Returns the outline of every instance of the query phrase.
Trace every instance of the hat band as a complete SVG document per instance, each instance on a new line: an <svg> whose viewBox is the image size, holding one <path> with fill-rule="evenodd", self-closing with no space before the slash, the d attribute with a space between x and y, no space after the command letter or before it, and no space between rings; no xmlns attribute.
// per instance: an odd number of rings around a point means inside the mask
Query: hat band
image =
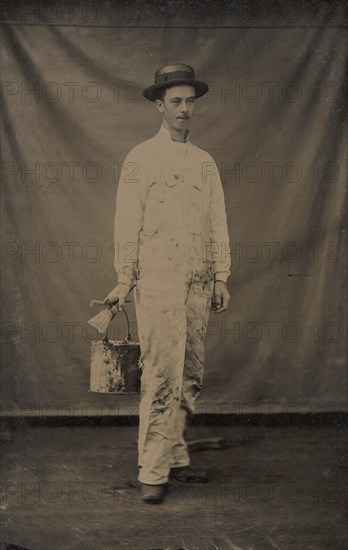
<svg viewBox="0 0 348 550"><path fill-rule="evenodd" d="M177 71L169 73L164 73L160 75L158 75L155 81L155 85L157 84L164 83L177 80L193 80L194 76L190 73L187 71Z"/></svg>

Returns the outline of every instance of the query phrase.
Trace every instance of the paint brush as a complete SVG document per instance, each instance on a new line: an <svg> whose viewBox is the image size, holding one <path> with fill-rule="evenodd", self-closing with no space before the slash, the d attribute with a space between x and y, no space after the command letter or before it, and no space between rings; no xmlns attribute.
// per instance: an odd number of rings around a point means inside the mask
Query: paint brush
<svg viewBox="0 0 348 550"><path fill-rule="evenodd" d="M104 334L106 331L109 324L115 315L117 313L112 311L115 308L111 308L109 307L107 308L106 308L88 321L88 324L92 326L97 329L100 334Z"/></svg>
<svg viewBox="0 0 348 550"><path fill-rule="evenodd" d="M97 300L92 300L89 307L104 306L104 309L99 313L88 321L88 324L92 326L97 329L100 334L104 334L106 331L109 324L114 317L118 312L117 304L110 306L111 305L106 306L103 301ZM130 303L130 300L125 300L126 303Z"/></svg>

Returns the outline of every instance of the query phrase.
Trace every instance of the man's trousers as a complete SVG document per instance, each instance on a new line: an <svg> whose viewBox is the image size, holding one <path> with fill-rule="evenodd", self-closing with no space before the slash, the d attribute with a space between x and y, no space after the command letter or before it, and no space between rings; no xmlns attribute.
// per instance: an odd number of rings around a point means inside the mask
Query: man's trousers
<svg viewBox="0 0 348 550"><path fill-rule="evenodd" d="M139 414L140 420L138 446L139 481L154 485L167 483L171 467L180 467L189 465L190 461L184 434L187 414L193 414L196 401L202 386L204 362L204 344L211 305L214 280L196 272L193 276L182 273L170 273L159 280L155 277L142 277L138 279L135 294L135 303L143 372L141 382L141 398Z"/></svg>

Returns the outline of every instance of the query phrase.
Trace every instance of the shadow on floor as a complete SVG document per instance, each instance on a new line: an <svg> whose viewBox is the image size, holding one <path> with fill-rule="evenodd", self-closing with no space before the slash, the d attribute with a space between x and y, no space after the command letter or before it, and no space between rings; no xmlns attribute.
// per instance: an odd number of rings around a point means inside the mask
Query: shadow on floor
<svg viewBox="0 0 348 550"><path fill-rule="evenodd" d="M232 550L345 550L348 546L346 512L347 495L344 484L344 427L317 426L229 426L192 426L188 432L188 440L198 440L211 437L225 439L225 444L222 449L196 450L192 455L192 465L210 470L211 482L204 485L191 485L172 482L164 503L157 507L142 503L138 491L136 446L137 426L31 427L14 431L3 441L2 480L2 499L1 550Z"/></svg>

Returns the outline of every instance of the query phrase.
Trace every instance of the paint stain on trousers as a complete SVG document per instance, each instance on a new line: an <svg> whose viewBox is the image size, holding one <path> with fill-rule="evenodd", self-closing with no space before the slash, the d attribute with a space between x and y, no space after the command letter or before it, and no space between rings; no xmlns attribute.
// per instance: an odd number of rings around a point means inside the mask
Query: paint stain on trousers
<svg viewBox="0 0 348 550"><path fill-rule="evenodd" d="M212 271L201 266L199 270L182 272L173 271L162 273L158 277L153 274L138 277L135 293L135 303L142 363L141 398L139 414L140 418L138 448L139 480L144 483L153 484L161 484L167 482L171 467L186 466L190 461L184 434L187 414L193 414L195 407L195 402L202 388L204 364L204 344L210 311L214 283Z"/></svg>

